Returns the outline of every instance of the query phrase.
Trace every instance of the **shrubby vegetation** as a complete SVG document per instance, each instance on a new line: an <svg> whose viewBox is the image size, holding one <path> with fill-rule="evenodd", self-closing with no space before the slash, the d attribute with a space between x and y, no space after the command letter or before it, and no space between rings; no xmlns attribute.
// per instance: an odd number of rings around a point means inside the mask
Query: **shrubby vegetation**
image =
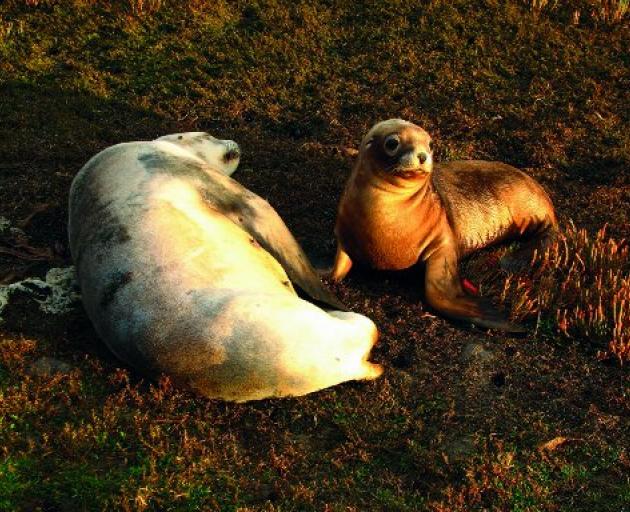
<svg viewBox="0 0 630 512"><path fill-rule="evenodd" d="M627 1L396 0L293 2L284 1L118 0L5 0L0 8L0 214L27 232L22 253L49 255L34 262L0 254L0 281L13 281L29 275L43 277L50 266L69 264L66 244L67 193L73 176L89 157L110 144L186 130L203 130L239 141L244 157L236 178L272 203L311 255L322 261L333 257L332 233L336 204L360 137L376 120L401 116L423 125L435 138L437 159L478 158L504 161L525 169L550 191L564 228L556 244L538 256L531 271L509 277L495 264L502 250L486 252L467 264L465 275L531 327L531 334L519 339L450 324L424 309L417 270L392 275L356 270L335 290L350 308L374 318L382 334L373 357L388 368L384 376L374 383L351 383L303 398L234 405L204 400L174 386L167 378L151 382L122 367L103 346L80 310L66 318L44 317L26 301L4 311L0 334L0 510L256 510L619 511L630 501L627 416L628 298L628 246L622 241L630 236L630 144L628 24ZM63 361L57 374L42 373L42 357ZM0 246L15 249L8 238Z"/></svg>

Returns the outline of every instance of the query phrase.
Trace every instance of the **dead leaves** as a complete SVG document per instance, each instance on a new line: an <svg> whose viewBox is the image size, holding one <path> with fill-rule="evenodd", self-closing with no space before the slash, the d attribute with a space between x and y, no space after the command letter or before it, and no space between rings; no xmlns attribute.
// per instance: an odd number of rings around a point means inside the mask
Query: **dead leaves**
<svg viewBox="0 0 630 512"><path fill-rule="evenodd" d="M578 442L582 442L584 439L576 438L569 438L562 436L558 436L538 446L538 450L542 455L548 454L554 451L568 443Z"/></svg>

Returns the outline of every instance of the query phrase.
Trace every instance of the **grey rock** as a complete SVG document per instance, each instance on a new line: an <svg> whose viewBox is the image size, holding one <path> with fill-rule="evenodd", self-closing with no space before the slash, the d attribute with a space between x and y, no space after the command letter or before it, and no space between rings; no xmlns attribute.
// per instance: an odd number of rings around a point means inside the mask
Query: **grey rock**
<svg viewBox="0 0 630 512"><path fill-rule="evenodd" d="M476 452L475 444L473 438L469 436L454 439L444 447L444 453L447 455L449 462L453 462L462 461L471 457Z"/></svg>
<svg viewBox="0 0 630 512"><path fill-rule="evenodd" d="M34 376L45 377L51 376L58 373L65 374L69 373L72 369L71 365L63 361L50 357L44 356L35 361L29 368L29 373Z"/></svg>
<svg viewBox="0 0 630 512"><path fill-rule="evenodd" d="M486 349L482 343L476 342L469 342L464 348L460 357L461 361L470 363L475 362L484 363L492 361L495 357L494 353Z"/></svg>
<svg viewBox="0 0 630 512"><path fill-rule="evenodd" d="M71 311L79 304L80 296L77 286L74 266L62 268L52 268L48 271L44 280L36 278L28 278L18 282L7 285L0 285L0 325L3 321L2 314L5 308L9 305L11 297L14 293L25 293L38 303L42 312L53 315L61 315Z"/></svg>

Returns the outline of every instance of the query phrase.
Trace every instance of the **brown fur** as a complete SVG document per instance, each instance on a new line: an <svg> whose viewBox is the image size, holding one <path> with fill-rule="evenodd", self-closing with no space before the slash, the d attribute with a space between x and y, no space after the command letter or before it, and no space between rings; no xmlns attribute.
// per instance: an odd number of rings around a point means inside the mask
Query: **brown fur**
<svg viewBox="0 0 630 512"><path fill-rule="evenodd" d="M462 288L457 264L461 257L494 243L514 239L530 239L522 251L528 254L551 236L557 224L552 203L542 187L534 180L518 169L499 162L475 161L456 161L433 166L429 135L419 127L401 120L390 120L376 125L363 140L357 161L341 198L335 231L338 243L337 255L332 274L333 279L340 280L346 275L354 261L381 270L398 270L407 268L420 261L426 264L425 292L427 302L436 310L451 318L471 321L483 326L516 331L522 329L511 324L489 306L476 297L467 295ZM393 136L399 144L395 152L386 150L385 145Z"/></svg>

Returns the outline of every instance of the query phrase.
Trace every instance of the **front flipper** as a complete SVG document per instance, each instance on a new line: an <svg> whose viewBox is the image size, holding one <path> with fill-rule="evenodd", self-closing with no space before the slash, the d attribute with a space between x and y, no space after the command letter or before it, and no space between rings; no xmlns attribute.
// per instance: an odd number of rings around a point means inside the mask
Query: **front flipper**
<svg viewBox="0 0 630 512"><path fill-rule="evenodd" d="M280 217L268 202L257 196L247 198L247 202L251 209L251 215L245 215L242 219L242 226L257 240L259 244L278 260L292 282L312 298L340 310L347 311L347 309L324 285L302 249Z"/></svg>
<svg viewBox="0 0 630 512"><path fill-rule="evenodd" d="M523 327L511 322L491 305L482 299L468 295L463 289L457 268L457 254L449 246L438 249L427 261L425 283L425 298L429 305L439 313L451 319L468 321L483 327L517 333L527 332Z"/></svg>
<svg viewBox="0 0 630 512"><path fill-rule="evenodd" d="M268 202L250 191L231 178L209 169L206 173L213 183L205 183L201 193L205 201L217 209L246 231L268 252L279 262L293 284L314 300L329 305L338 310L347 311L346 307L326 288L305 254L279 215Z"/></svg>
<svg viewBox="0 0 630 512"><path fill-rule="evenodd" d="M333 282L340 282L347 275L350 270L352 266L352 261L349 255L345 251L339 241L337 243L337 250L333 267L330 273L330 276Z"/></svg>

